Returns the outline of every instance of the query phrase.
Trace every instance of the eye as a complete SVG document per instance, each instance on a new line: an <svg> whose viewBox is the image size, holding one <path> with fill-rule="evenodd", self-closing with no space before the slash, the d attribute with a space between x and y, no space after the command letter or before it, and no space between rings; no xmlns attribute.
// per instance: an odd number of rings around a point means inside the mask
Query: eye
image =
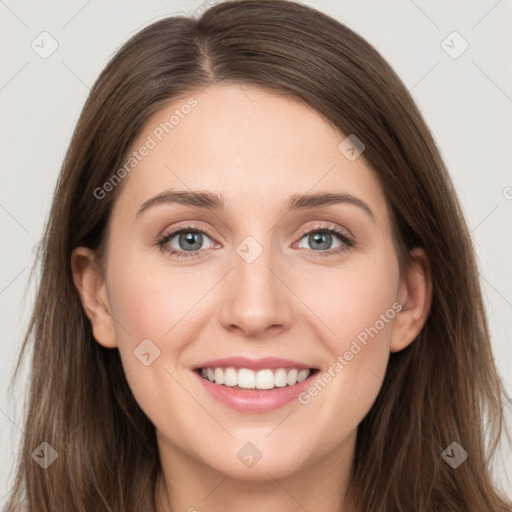
<svg viewBox="0 0 512 512"><path fill-rule="evenodd" d="M181 226L181 227L163 235L163 237L158 240L157 245L169 253L181 257L186 257L195 256L197 252L203 249L212 247L213 243L209 235L201 229L198 229L192 226ZM204 247L204 243L209 239L211 242L208 247Z"/></svg>
<svg viewBox="0 0 512 512"><path fill-rule="evenodd" d="M346 233L335 227L323 225L316 225L314 228L306 230L301 233L302 237L299 243L305 239L310 248L320 256L327 256L345 251L354 246L355 244L354 240ZM332 244L337 242L337 246L332 247Z"/></svg>
<svg viewBox="0 0 512 512"><path fill-rule="evenodd" d="M193 257L203 250L214 247L213 236L208 234L205 230L189 225L181 226L165 234L158 240L157 244L161 249L174 256L181 257ZM310 246L309 250L317 256L329 256L343 252L354 246L355 242L348 233L344 232L339 228L323 224L318 224L310 228L302 231L298 247L305 248L300 244L304 238ZM333 243L338 243L333 247Z"/></svg>

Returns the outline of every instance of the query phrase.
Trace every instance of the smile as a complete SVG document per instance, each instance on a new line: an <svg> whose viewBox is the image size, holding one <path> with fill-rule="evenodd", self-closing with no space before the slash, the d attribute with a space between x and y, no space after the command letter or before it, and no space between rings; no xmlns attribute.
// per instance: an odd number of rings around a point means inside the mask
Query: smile
<svg viewBox="0 0 512 512"><path fill-rule="evenodd" d="M313 378L320 370L303 363L287 359L268 357L256 360L242 356L219 359L205 362L192 368L202 390L207 392L205 399L213 398L214 401L237 411L245 413L262 413L271 411L282 407L297 399L298 395L310 386Z"/></svg>
<svg viewBox="0 0 512 512"><path fill-rule="evenodd" d="M261 369L256 371L246 368L235 369L234 367L219 367L211 368L199 368L200 375L204 378L215 384L240 389L270 390L276 388L282 388L288 386L293 386L307 379L314 370L294 368Z"/></svg>

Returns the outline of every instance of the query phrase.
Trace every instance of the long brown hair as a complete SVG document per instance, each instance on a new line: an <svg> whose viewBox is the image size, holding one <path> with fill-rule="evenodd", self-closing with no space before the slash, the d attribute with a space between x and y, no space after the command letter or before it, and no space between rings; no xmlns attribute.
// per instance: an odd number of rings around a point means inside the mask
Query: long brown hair
<svg viewBox="0 0 512 512"><path fill-rule="evenodd" d="M383 386L374 405L358 427L355 461L349 489L357 508L366 511L466 512L509 511L511 505L492 483L490 463L503 431L503 407L507 398L494 363L472 242L454 190L434 140L403 83L378 52L361 37L332 18L308 6L286 0L230 0L209 8L199 19L171 16L149 25L124 44L102 72L91 91L78 122L60 174L41 249L42 261L37 297L14 377L30 347L33 351L26 420L15 486L7 508L15 511L24 499L32 512L67 511L125 512L155 510L154 495L160 464L154 427L135 401L125 378L118 351L104 348L95 342L72 278L70 256L77 245L101 250L108 235L109 216L122 182L101 200L94 194L124 163L129 146L148 117L169 101L220 82L245 83L301 100L323 115L343 134L355 134L367 146L362 156L378 178L391 208L395 241L400 261L407 265L408 250L421 245L428 255L432 272L433 300L429 317L417 339L404 350L391 355ZM44 471L30 455L44 441L58 453L58 459ZM455 470L440 455L453 442L459 443L470 457Z"/></svg>

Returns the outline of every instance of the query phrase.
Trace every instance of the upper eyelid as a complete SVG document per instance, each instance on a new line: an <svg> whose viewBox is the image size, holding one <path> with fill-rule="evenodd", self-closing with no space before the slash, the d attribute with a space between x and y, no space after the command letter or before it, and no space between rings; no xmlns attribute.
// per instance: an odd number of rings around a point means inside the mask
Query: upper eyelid
<svg viewBox="0 0 512 512"><path fill-rule="evenodd" d="M348 238L354 238L351 232L346 228L338 226L333 223L329 223L326 221L315 221L315 224L306 228L303 230L301 230L301 234L306 234L310 232L321 231L341 231Z"/></svg>
<svg viewBox="0 0 512 512"><path fill-rule="evenodd" d="M173 229L165 230L164 231L161 236L158 237L159 240L171 237L171 238L184 231L196 232L200 232L207 235L211 238L215 238L213 234L207 229L202 227L190 225L183 225Z"/></svg>

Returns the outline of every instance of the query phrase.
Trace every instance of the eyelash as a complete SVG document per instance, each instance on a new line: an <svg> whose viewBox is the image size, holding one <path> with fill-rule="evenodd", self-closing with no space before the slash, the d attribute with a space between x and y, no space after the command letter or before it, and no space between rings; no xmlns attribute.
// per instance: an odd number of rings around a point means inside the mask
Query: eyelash
<svg viewBox="0 0 512 512"><path fill-rule="evenodd" d="M319 224L304 230L300 234L300 240L306 235L326 232L338 236L343 244L339 247L334 249L315 251L310 249L311 252L315 253L315 256L324 257L330 256L341 253L348 250L356 246L354 239L349 236L344 232L337 228L323 224ZM189 251L181 251L166 248L165 245L175 236L184 232L189 232L205 234L211 238L214 238L208 230L200 229L192 225L184 225L164 235L158 239L157 244L160 248L172 256L183 257L183 258L196 256L197 253L203 250Z"/></svg>

